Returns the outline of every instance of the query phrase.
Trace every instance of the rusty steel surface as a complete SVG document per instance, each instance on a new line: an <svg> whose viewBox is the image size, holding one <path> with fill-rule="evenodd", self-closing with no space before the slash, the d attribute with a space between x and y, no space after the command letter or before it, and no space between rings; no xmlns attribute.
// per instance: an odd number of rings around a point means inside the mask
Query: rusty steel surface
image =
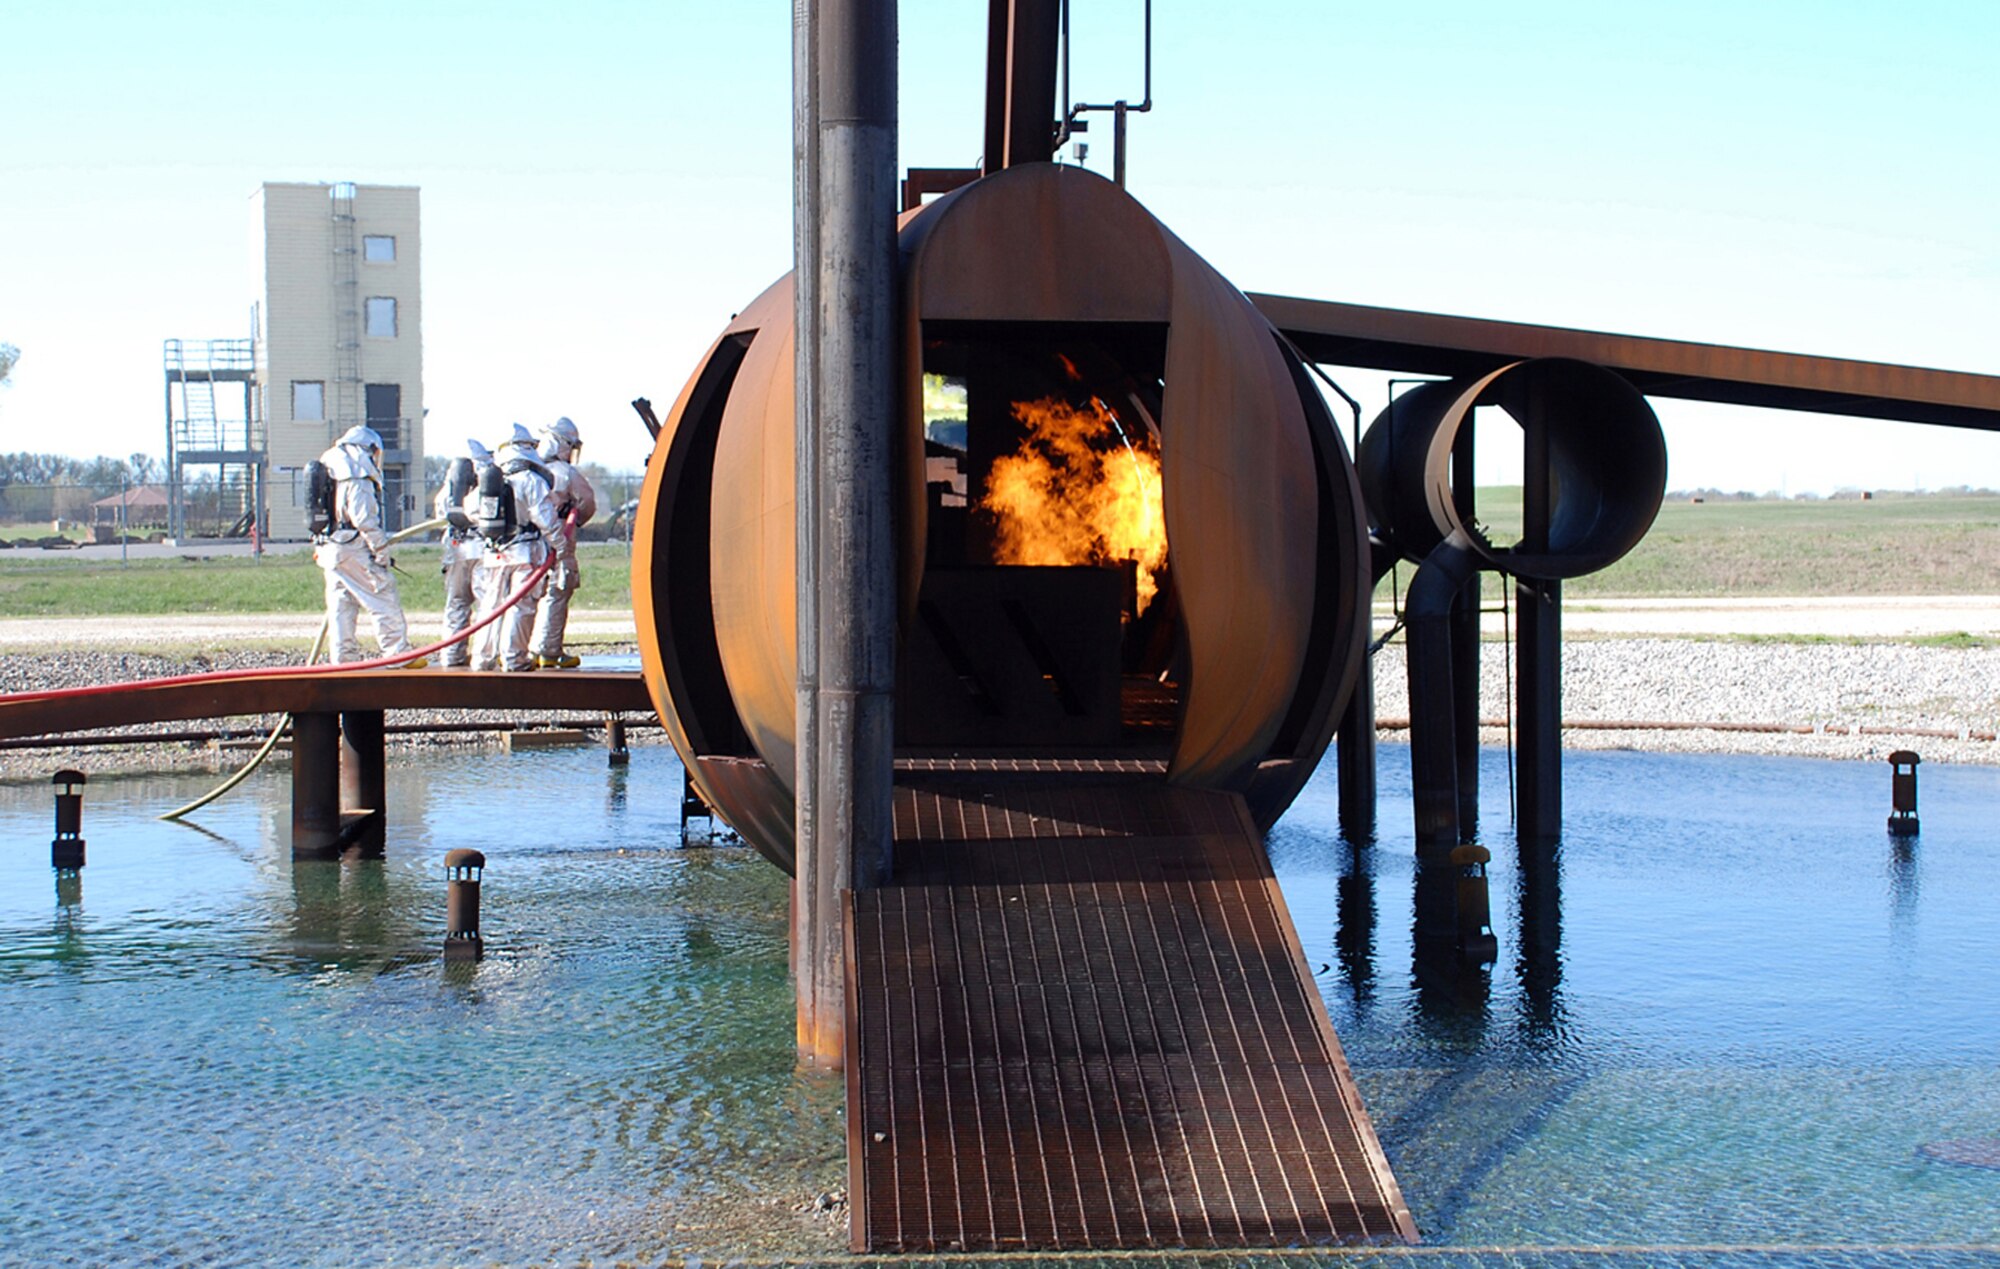
<svg viewBox="0 0 2000 1269"><path fill-rule="evenodd" d="M962 775L903 777L897 799L897 875L889 887L853 894L850 977L850 1167L854 1249L880 1251L1283 1246L1416 1240L1416 1229L1366 1116L1243 802L1231 795L1148 784L1014 781Z"/></svg>
<svg viewBox="0 0 2000 1269"><path fill-rule="evenodd" d="M1509 362L1538 357L1565 357L1591 362L1619 372L1645 395L1995 430L2000 430L2000 376L1896 365L1426 313L1254 293L1248 298L1314 362L1453 377L1483 375Z"/></svg>
<svg viewBox="0 0 2000 1269"><path fill-rule="evenodd" d="M435 670L380 670L331 675L277 676L142 688L120 693L15 703L0 699L0 740L159 722L284 713L294 714L416 709L493 709L650 712L653 707L641 675L621 672L575 671L512 674Z"/></svg>

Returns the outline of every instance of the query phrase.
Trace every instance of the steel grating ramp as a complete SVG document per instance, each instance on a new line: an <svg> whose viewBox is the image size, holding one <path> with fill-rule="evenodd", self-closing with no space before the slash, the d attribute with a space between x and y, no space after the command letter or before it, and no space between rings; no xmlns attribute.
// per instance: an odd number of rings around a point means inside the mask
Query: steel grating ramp
<svg viewBox="0 0 2000 1269"><path fill-rule="evenodd" d="M1248 812L1236 796L1170 788L1152 778L1086 786L1060 780L904 772L897 788L896 876L892 885L851 895L847 1033L852 1234L855 1251L1282 1246L1415 1239L1415 1230L1323 1010Z"/></svg>

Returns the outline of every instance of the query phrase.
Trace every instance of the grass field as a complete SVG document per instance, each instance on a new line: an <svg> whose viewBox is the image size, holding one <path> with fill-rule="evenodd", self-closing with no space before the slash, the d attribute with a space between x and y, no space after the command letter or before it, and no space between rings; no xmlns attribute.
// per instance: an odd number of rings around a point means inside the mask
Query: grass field
<svg viewBox="0 0 2000 1269"><path fill-rule="evenodd" d="M0 553L0 616L141 616L170 614L319 612L324 602L323 575L306 552L270 555L260 561L246 557L188 558L135 560L123 567L116 561L83 560L63 552L11 551ZM624 544L584 544L579 552L583 580L574 604L579 608L622 608L630 605L629 558ZM437 547L395 548L399 591L407 609L441 608L443 596Z"/></svg>
<svg viewBox="0 0 2000 1269"><path fill-rule="evenodd" d="M1648 537L1627 557L1603 573L1566 583L1567 597L1931 595L2000 594L2000 496L1888 496L1870 500L1667 503ZM127 567L58 552L0 551L0 616L317 612L322 601L322 577L306 553L250 558L135 560ZM622 543L583 546L583 587L576 601L579 608L620 608L630 606L629 557ZM442 602L435 547L397 550L405 605L422 608ZM1481 489L1478 515L1498 538L1519 530L1519 487ZM1398 582L1407 586L1411 568L1405 565ZM1497 594L1500 581L1490 575L1486 584Z"/></svg>
<svg viewBox="0 0 2000 1269"><path fill-rule="evenodd" d="M1918 496L1893 494L1869 500L1666 503L1648 535L1631 553L1608 570L1564 584L1566 597L1635 597L1943 595L2000 594L2000 495ZM1478 491L1478 515L1496 541L1519 535L1520 487L1494 487Z"/></svg>

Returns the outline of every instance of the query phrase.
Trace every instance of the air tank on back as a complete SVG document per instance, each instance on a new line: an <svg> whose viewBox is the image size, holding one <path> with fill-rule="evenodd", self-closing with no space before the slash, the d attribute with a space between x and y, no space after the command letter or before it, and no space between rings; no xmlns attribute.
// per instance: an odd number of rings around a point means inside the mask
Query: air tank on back
<svg viewBox="0 0 2000 1269"><path fill-rule="evenodd" d="M1120 188L1083 170L1033 162L991 174L906 216L900 229L904 350L896 531L899 581L897 748L899 761L1032 758L1106 762L1178 783L1241 792L1259 825L1267 828L1298 793L1322 754L1366 655L1367 530L1354 468L1322 399L1297 356L1248 300ZM644 672L652 697L697 790L740 834L781 867L792 867L796 698L793 287L787 276L738 314L712 346L665 419L648 469L635 535L633 594Z"/></svg>

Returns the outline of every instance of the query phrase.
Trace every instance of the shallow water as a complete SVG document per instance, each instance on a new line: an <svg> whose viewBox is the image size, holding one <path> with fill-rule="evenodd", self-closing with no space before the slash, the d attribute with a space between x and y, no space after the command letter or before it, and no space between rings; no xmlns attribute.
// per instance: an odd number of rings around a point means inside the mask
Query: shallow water
<svg viewBox="0 0 2000 1269"><path fill-rule="evenodd" d="M676 820L680 772L669 750L648 746L611 771L599 750L396 754L390 770L391 848L385 863L291 864L287 772L277 763L188 829L150 819L211 784L213 776L93 777L80 901L64 902L46 867L51 803L44 781L0 785L0 1158L0 1264L521 1264L839 1256L839 1219L793 1208L845 1183L839 1083L794 1072L782 877L745 848L681 846ZM1487 975L1420 970L1413 964L1406 750L1384 747L1381 839L1358 851L1337 836L1331 763L1272 836L1272 857L1352 1065L1427 1243L1444 1263L1881 1263L2000 1263L2000 1173L1923 1159L1925 1141L2000 1136L2000 844L1993 829L2000 770L1923 767L1923 837L1901 849L1883 832L1889 773L1879 764L1602 753L1567 754L1567 833L1556 864L1528 887L1506 821L1505 755L1488 753L1483 814L1502 959ZM462 845L485 850L487 961L469 972L441 966L442 853Z"/></svg>

